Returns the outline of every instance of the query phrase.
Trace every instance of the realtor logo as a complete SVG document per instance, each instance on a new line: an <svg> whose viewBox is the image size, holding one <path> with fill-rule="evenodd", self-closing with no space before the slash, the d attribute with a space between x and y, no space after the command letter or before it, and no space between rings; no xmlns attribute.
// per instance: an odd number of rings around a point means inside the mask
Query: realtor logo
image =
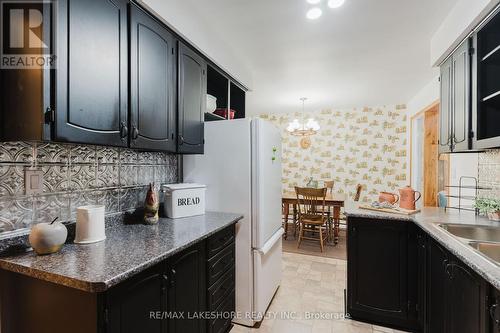
<svg viewBox="0 0 500 333"><path fill-rule="evenodd" d="M43 68L48 69L55 68L56 62L56 58L54 54L55 46L55 12L56 4L52 1L40 0L24 1L0 0L1 33L0 40L1 55L0 62L0 68L5 69L38 69Z"/></svg>

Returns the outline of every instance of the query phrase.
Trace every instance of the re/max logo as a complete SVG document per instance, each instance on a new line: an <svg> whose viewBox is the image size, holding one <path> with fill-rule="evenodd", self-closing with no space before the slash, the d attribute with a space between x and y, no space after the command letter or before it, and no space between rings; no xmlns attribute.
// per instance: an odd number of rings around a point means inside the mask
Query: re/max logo
<svg viewBox="0 0 500 333"><path fill-rule="evenodd" d="M188 206L195 205L199 204L201 200L199 197L194 197L196 198L179 198L178 201L178 206Z"/></svg>

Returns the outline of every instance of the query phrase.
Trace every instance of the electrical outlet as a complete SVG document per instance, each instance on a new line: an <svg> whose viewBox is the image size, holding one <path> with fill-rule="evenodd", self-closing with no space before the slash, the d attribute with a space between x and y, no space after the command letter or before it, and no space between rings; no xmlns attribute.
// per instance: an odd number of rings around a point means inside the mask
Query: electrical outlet
<svg viewBox="0 0 500 333"><path fill-rule="evenodd" d="M41 170L29 169L25 169L25 194L28 195L37 194L42 193L43 177L43 171Z"/></svg>

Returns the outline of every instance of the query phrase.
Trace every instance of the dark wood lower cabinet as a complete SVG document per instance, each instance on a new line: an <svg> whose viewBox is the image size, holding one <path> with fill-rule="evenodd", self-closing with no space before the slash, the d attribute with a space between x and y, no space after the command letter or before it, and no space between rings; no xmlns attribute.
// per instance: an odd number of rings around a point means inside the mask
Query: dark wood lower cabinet
<svg viewBox="0 0 500 333"><path fill-rule="evenodd" d="M428 259L427 294L428 300L426 309L427 319L425 332L470 333L483 333L488 332L487 315L487 299L488 285L484 280L435 241L429 238L428 243Z"/></svg>
<svg viewBox="0 0 500 333"><path fill-rule="evenodd" d="M474 273L466 266L458 261L453 261L447 265L446 271L448 278L448 294L449 298L446 303L448 304L448 317L446 321L448 324L447 331L450 333L470 333L479 332L477 333L487 332L487 285L485 281Z"/></svg>
<svg viewBox="0 0 500 333"><path fill-rule="evenodd" d="M365 320L382 325L405 329L414 329L416 320L415 308L416 304L416 285L409 285L409 273L416 273L416 245L412 243L413 248L409 250L408 233L408 224L390 220L377 220L357 218L350 218L348 224L348 312L353 319ZM410 253L415 258L408 258Z"/></svg>
<svg viewBox="0 0 500 333"><path fill-rule="evenodd" d="M205 332L206 325L205 320L200 319L198 315L206 310L206 274L205 269L206 263L204 243L200 243L181 253L175 256L168 261L168 271L170 283L170 287L167 293L167 306L168 310L183 315L179 318L175 319L169 321L169 332Z"/></svg>
<svg viewBox="0 0 500 333"><path fill-rule="evenodd" d="M446 266L449 260L447 251L435 242L429 240L428 244L427 261L427 292L426 313L427 317L425 331L428 332L446 332L446 291L447 279L445 271Z"/></svg>
<svg viewBox="0 0 500 333"><path fill-rule="evenodd" d="M490 293L488 305L489 323L490 328L489 332L494 333L500 333L500 291L499 291L492 287Z"/></svg>
<svg viewBox="0 0 500 333"><path fill-rule="evenodd" d="M177 254L150 270L141 274L136 278L122 286L114 288L107 294L107 332L115 333L161 333L197 333L212 332L223 333L229 331L235 304L235 276L234 272L235 262L234 256L227 257L223 254L229 252L234 253L234 225L210 237L207 241L200 242ZM214 270L209 264L213 259L224 257L229 267L224 267L222 276L211 283L209 277L214 275ZM218 248L221 240L232 240L224 243L226 248ZM207 316L210 312L217 313L218 317L214 319ZM218 272L222 267L217 267ZM209 257L209 253L214 256Z"/></svg>
<svg viewBox="0 0 500 333"><path fill-rule="evenodd" d="M221 254L235 247L234 241L235 229L233 225L199 242L102 293L90 293L6 271L0 270L2 303L1 312L1 333L27 333L31 332L52 333L65 333L69 331L79 333L200 333L208 332L225 333L230 330L235 307L235 264L234 257L229 257L225 260L232 260L219 278L209 285L208 276L214 272L208 266L209 259L219 258ZM220 244L225 244L224 248L220 248Z"/></svg>
<svg viewBox="0 0 500 333"><path fill-rule="evenodd" d="M162 264L152 269L142 273L131 281L108 292L106 296L105 325L107 333L134 333L138 332L159 333L166 332L166 321L156 317L156 312L163 313L167 311L166 300L167 277L164 274Z"/></svg>
<svg viewBox="0 0 500 333"><path fill-rule="evenodd" d="M347 310L353 319L417 332L434 333L475 333L500 332L500 294L481 277L413 223L403 221L349 218L348 223L348 296Z"/></svg>

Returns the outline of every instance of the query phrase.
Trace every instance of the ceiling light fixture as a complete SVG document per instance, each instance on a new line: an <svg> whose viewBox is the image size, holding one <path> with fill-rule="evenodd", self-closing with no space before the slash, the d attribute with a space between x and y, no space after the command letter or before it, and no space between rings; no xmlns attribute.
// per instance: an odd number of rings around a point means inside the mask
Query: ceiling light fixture
<svg viewBox="0 0 500 333"><path fill-rule="evenodd" d="M317 19L322 15L322 11L320 8L316 7L314 7L307 12L306 17L311 20L313 20Z"/></svg>
<svg viewBox="0 0 500 333"><path fill-rule="evenodd" d="M329 0L328 2L328 6L333 9L341 7L345 2L345 0Z"/></svg>
<svg viewBox="0 0 500 333"><path fill-rule="evenodd" d="M314 5L318 4L322 1L320 0L307 0L308 3Z"/></svg>
<svg viewBox="0 0 500 333"><path fill-rule="evenodd" d="M297 119L295 119L291 122L287 128L287 130L291 135L304 137L309 136L316 134L320 130L320 126L317 121L312 118L308 118L307 122L301 122ZM305 117L305 101L308 99L304 97L300 99L302 102L302 116Z"/></svg>

